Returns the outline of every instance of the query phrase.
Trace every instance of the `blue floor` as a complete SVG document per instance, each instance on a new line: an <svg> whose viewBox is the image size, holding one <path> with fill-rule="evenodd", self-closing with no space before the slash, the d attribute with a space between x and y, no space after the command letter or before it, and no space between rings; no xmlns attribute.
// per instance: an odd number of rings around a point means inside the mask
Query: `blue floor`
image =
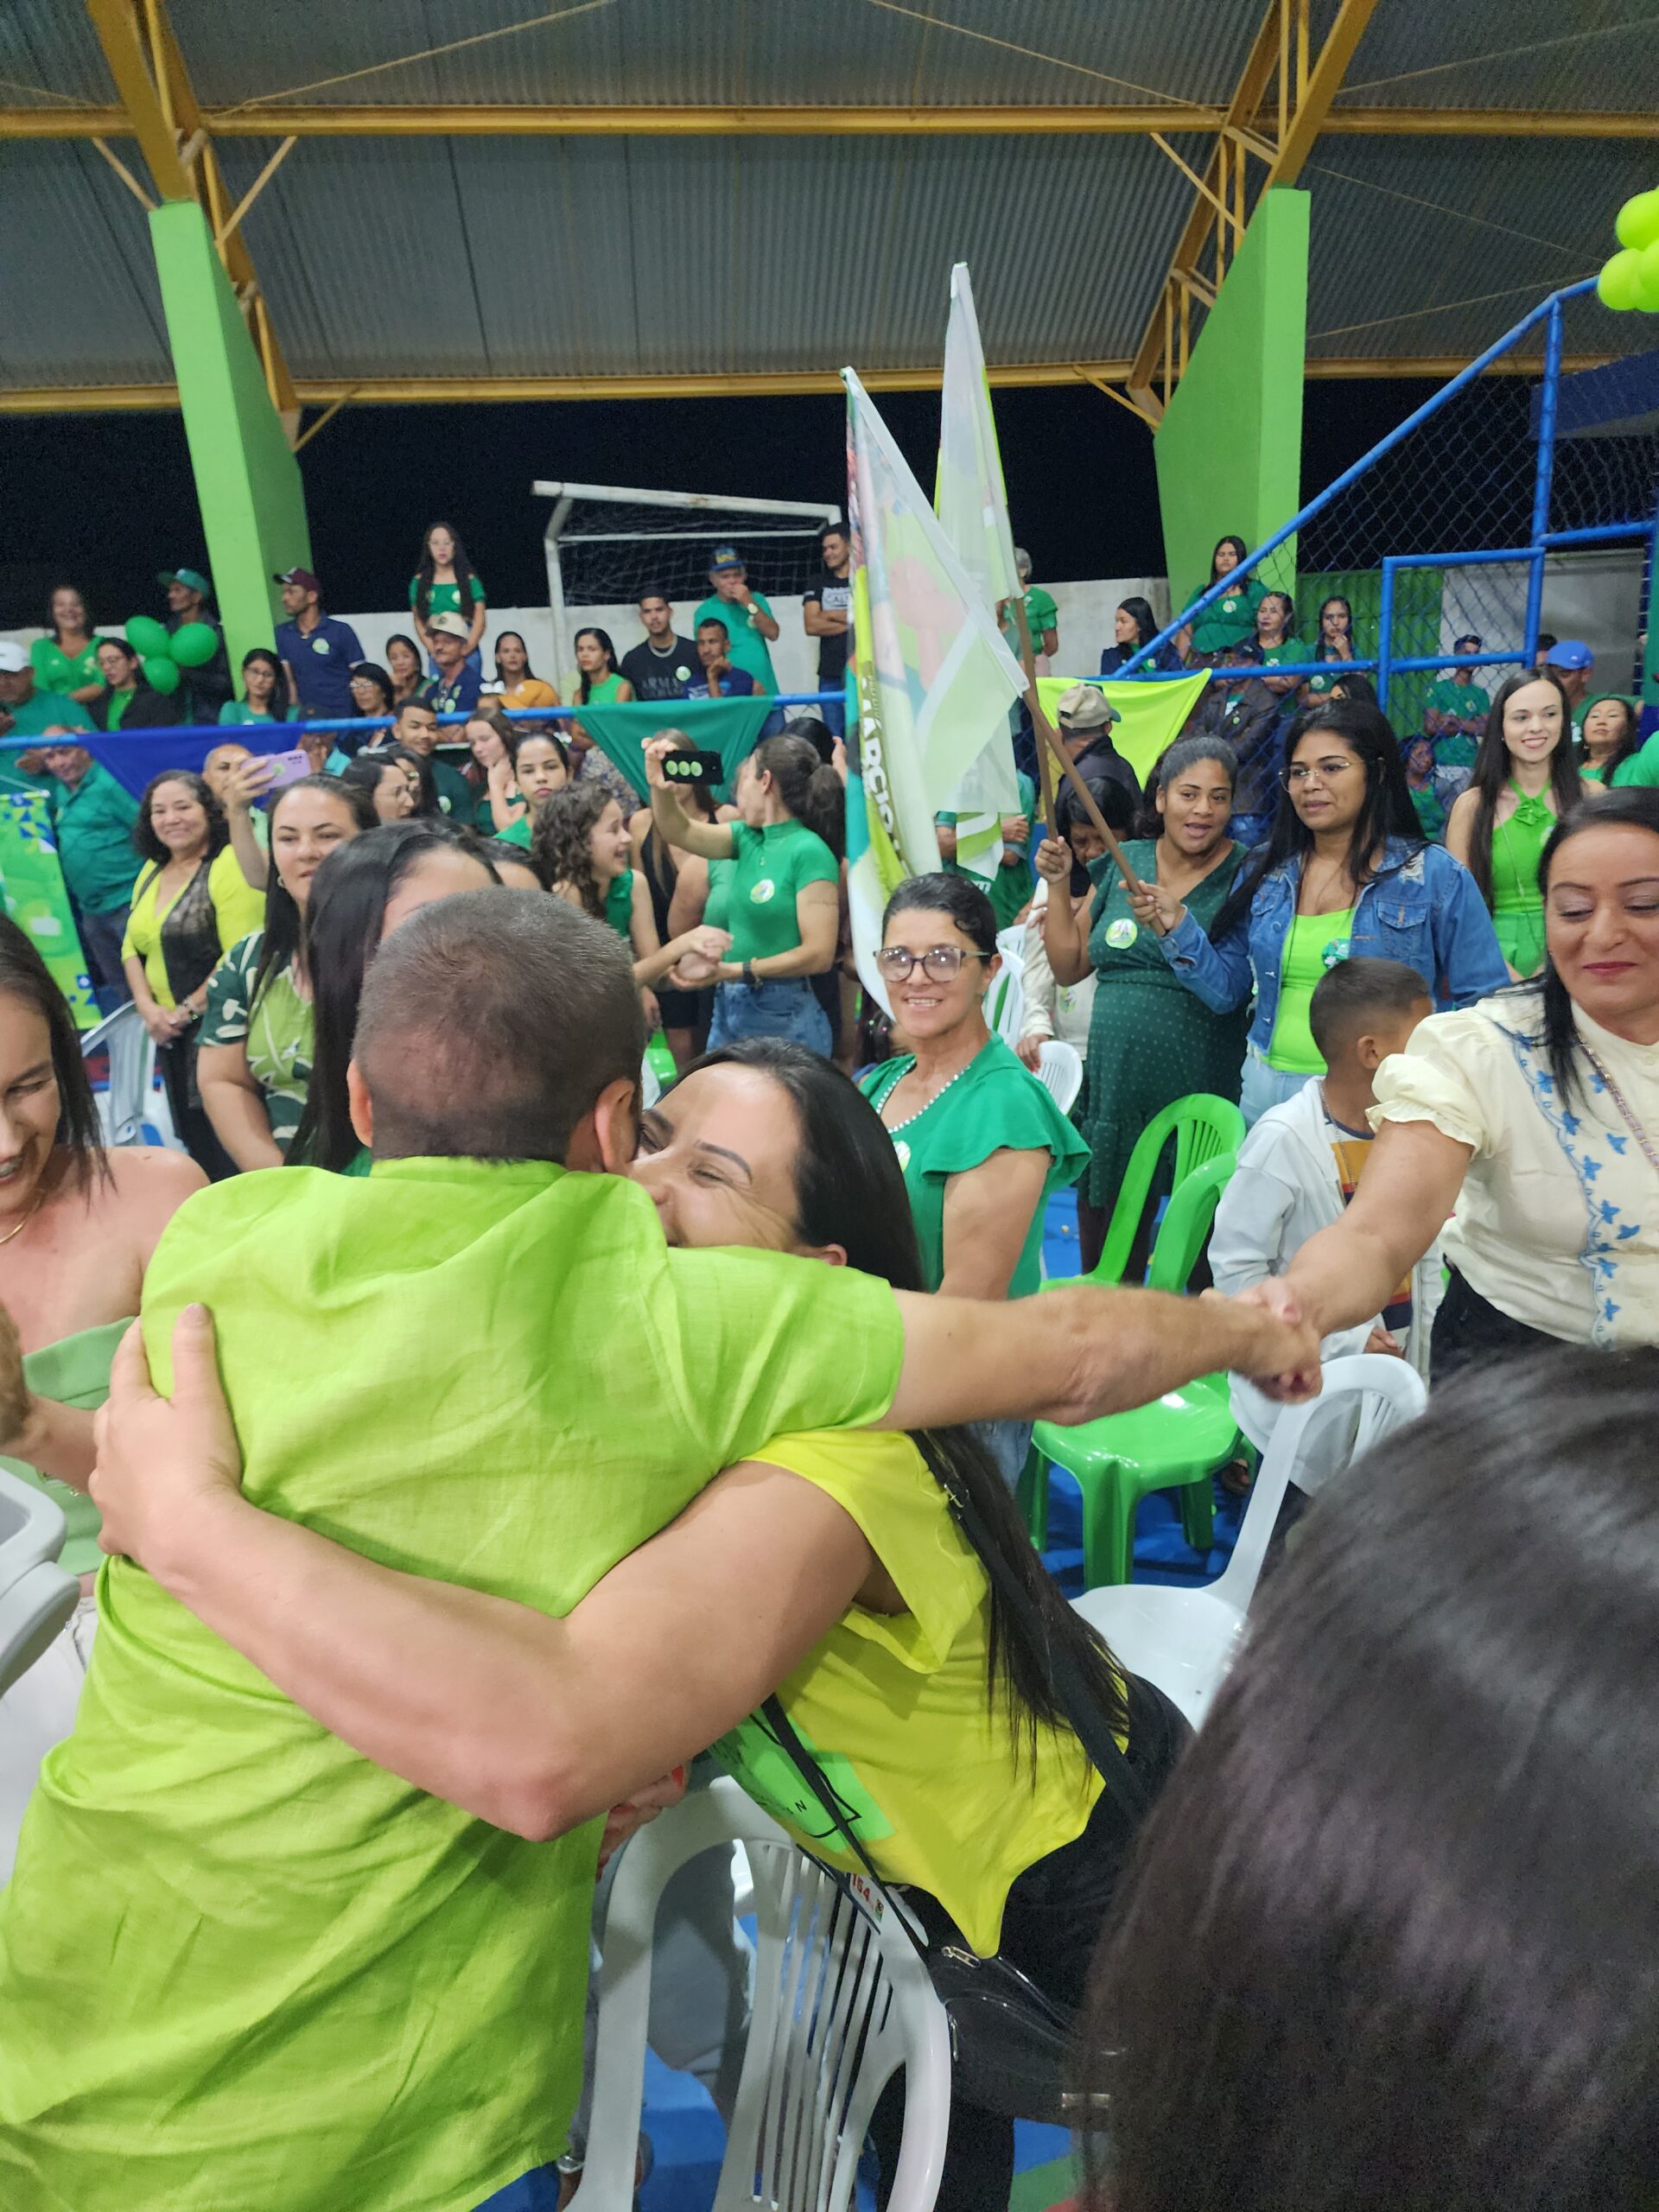
<svg viewBox="0 0 1659 2212"><path fill-rule="evenodd" d="M647 2054L644 2126L652 2141L656 2164L639 2199L645 2212L708 2212L717 2184L724 2133L705 2091L690 2077L672 2072ZM1214 1547L1205 1557L1194 1553L1184 1541L1179 1511L1170 1495L1155 1495L1142 1503L1135 1525L1135 1564L1136 1580L1190 1586L1211 1580L1222 1572L1236 1538L1243 1503L1217 1489ZM1057 1470L1052 1472L1046 1564L1067 1594L1076 1596L1083 1590L1080 1496L1071 1478ZM1044 1266L1050 1278L1076 1275L1079 1269L1074 1194L1065 1191L1050 1201L1045 1229ZM1016 2171L1025 2172L1066 2156L1070 2138L1059 2128L1020 2122L1016 2126Z"/></svg>

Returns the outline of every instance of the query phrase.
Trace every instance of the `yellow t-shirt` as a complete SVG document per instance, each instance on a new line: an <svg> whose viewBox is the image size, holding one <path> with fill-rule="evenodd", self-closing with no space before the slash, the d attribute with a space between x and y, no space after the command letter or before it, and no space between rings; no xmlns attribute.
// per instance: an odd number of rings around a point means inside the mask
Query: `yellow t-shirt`
<svg viewBox="0 0 1659 2212"><path fill-rule="evenodd" d="M147 863L141 891L133 901L122 947L122 958L142 957L149 986L158 1006L169 1008L175 1005L162 947L162 928L167 916L185 887L181 887L158 908L159 873ZM213 906L221 953L264 926L266 893L248 885L232 849L227 844L209 865L208 890Z"/></svg>
<svg viewBox="0 0 1659 2212"><path fill-rule="evenodd" d="M791 1471L833 1497L859 1525L909 1610L894 1617L854 1606L791 1674L777 1694L785 1713L840 1796L846 1819L885 1881L918 1885L938 1899L982 1956L997 1951L1007 1894L1019 1874L1083 1832L1103 1783L1071 1735L1039 1730L1034 1777L1000 1699L994 1709L986 1695L989 1587L982 1564L950 1517L945 1497L910 1438L901 1433L822 1432L778 1439L752 1457ZM753 1715L715 1746L721 1764L808 1851L850 1873L863 1871L760 1713Z"/></svg>

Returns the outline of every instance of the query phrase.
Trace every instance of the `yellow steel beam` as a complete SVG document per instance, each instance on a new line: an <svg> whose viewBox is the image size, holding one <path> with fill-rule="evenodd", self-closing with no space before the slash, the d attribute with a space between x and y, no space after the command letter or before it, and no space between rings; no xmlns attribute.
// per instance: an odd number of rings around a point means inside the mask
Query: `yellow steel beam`
<svg viewBox="0 0 1659 2212"><path fill-rule="evenodd" d="M159 196L170 201L194 198L194 183L181 158L176 131L162 101L137 16L130 0L86 0L87 10L97 32L123 105L125 131L137 138ZM111 135L107 129L96 135Z"/></svg>
<svg viewBox="0 0 1659 2212"><path fill-rule="evenodd" d="M1213 105L697 106L360 105L292 106L281 104L203 109L200 119L210 137L503 136L836 137L1007 136L1056 137L1216 132L1226 124L1230 111ZM1543 137L1575 139L1651 141L1659 138L1659 106L1628 112L1440 108L1403 109L1356 105L1331 108L1320 134L1345 137ZM73 139L132 135L133 124L122 107L45 105L0 110L0 138ZM1274 142L1242 118L1230 127L1264 156ZM1269 111L1261 118L1270 130L1275 119Z"/></svg>

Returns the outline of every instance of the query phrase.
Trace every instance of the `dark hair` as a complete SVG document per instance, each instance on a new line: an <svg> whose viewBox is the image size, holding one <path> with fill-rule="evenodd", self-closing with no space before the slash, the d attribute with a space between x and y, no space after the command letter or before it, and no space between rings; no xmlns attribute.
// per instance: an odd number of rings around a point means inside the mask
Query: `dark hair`
<svg viewBox="0 0 1659 2212"><path fill-rule="evenodd" d="M1220 573L1216 565L1216 558L1223 546L1230 545L1236 550L1237 567L1228 573L1243 578L1246 573L1244 566L1249 550L1242 537L1233 534L1227 534L1219 538L1212 553L1211 564L1208 583L1212 584L1220 580Z"/></svg>
<svg viewBox="0 0 1659 2212"><path fill-rule="evenodd" d="M124 655L130 665L139 663L142 658L124 638L112 635L98 635L93 641L94 653L106 645L112 645Z"/></svg>
<svg viewBox="0 0 1659 2212"><path fill-rule="evenodd" d="M499 632L494 643L494 664L498 679L505 682L500 664L499 651L502 642L508 638L515 638L525 653L525 666L522 680L530 680L535 675L529 660L527 642L521 632L509 629Z"/></svg>
<svg viewBox="0 0 1659 2212"><path fill-rule="evenodd" d="M587 626L575 631L573 637L573 647L585 637L593 637L598 640L605 655L609 676L620 673L615 647L608 632L596 626ZM576 703L584 705L589 702L593 680L589 672L582 670L579 678Z"/></svg>
<svg viewBox="0 0 1659 2212"><path fill-rule="evenodd" d="M1374 860L1389 837L1406 841L1411 854L1425 844L1406 780L1395 734L1379 708L1367 701L1325 699L1298 714L1288 726L1281 758L1288 763L1303 736L1327 731L1357 753L1364 768L1366 792L1350 844L1348 864L1357 887L1371 879ZM1273 868L1303 859L1313 848L1313 836L1287 799L1277 806L1268 839L1244 862L1211 926L1211 940L1220 942L1247 916L1258 887Z"/></svg>
<svg viewBox="0 0 1659 2212"><path fill-rule="evenodd" d="M1109 2136L1093 2143L1086 2203L1124 2212L1642 2212L1652 2205L1659 2121L1654 2053L1659 2046L1659 1886L1650 1878L1659 1803L1655 1622L1659 1617L1659 1496L1651 1440L1659 1416L1659 1353L1572 1348L1468 1370L1321 1497L1285 1566L1262 1587L1241 1653L1142 1831L1093 1974L1081 2043L1083 2087L1109 2100Z"/></svg>
<svg viewBox="0 0 1659 2212"><path fill-rule="evenodd" d="M374 1106L376 1158L432 1156L563 1161L575 1129L606 1087L620 1079L637 1085L646 1039L629 953L616 936L556 899L498 889L455 894L411 917L379 952L365 979L353 1050Z"/></svg>
<svg viewBox="0 0 1659 2212"><path fill-rule="evenodd" d="M71 591L79 599L85 616L87 633L94 647L103 641L97 634L89 603L84 591L77 585L68 580L61 578L50 587L47 596L44 627L48 635L53 641L60 643L60 633L53 614L52 603L60 592Z"/></svg>
<svg viewBox="0 0 1659 2212"><path fill-rule="evenodd" d="M351 667L349 673L353 680L360 679L372 683L380 690L383 704L380 712L389 719L394 713L393 680L388 670L381 664L368 661L360 661Z"/></svg>
<svg viewBox="0 0 1659 2212"><path fill-rule="evenodd" d="M450 534L454 547L453 567L458 601L465 619L470 620L471 608L481 598L463 542L454 526L440 520L428 526L423 538L422 553L417 572L415 611L418 622L429 621L431 590L435 579L436 563L429 548L432 531L442 527Z"/></svg>
<svg viewBox="0 0 1659 2212"><path fill-rule="evenodd" d="M748 758L754 772L770 776L778 798L789 816L802 822L820 837L838 861L843 856L845 847L846 793L836 772L821 759L815 745L803 737L783 734L762 740Z"/></svg>
<svg viewBox="0 0 1659 2212"><path fill-rule="evenodd" d="M403 632L392 632L388 637L384 649L387 656L386 665L390 675L390 654L391 646L399 643L406 647L416 661L418 683L420 671L423 665L423 657L419 645L416 639ZM397 702L393 697L393 712Z"/></svg>
<svg viewBox="0 0 1659 2212"><path fill-rule="evenodd" d="M821 527L817 534L821 545L823 539L830 535L836 535L850 543L849 527L845 522L828 522Z"/></svg>
<svg viewBox="0 0 1659 2212"><path fill-rule="evenodd" d="M240 663L240 672L244 678L242 703L246 703L246 671L251 664L258 663L269 668L273 679L272 704L279 709L293 704L285 668L277 655L270 649L255 646L245 653Z"/></svg>
<svg viewBox="0 0 1659 2212"><path fill-rule="evenodd" d="M1599 705L1611 703L1621 708L1624 721L1624 732L1603 765L1601 781L1604 789L1611 789L1616 772L1641 748L1638 713L1635 703L1624 695L1613 692L1594 695L1586 702L1581 710L1580 728L1587 722L1590 714ZM1587 759L1587 745L1584 750Z"/></svg>
<svg viewBox="0 0 1659 2212"><path fill-rule="evenodd" d="M803 1045L772 1038L755 1038L710 1052L691 1064L686 1073L728 1065L765 1074L786 1095L794 1111L798 1135L793 1168L797 1228L808 1245L841 1244L850 1265L906 1293L926 1287L913 1220L892 1140L876 1112L842 1071ZM1016 1575L1045 1631L1045 1649L1033 1649L991 1586L987 1693L993 1704L1001 1701L1033 1762L1037 1727L1068 1726L1051 1686L1050 1649L1058 1644L1072 1657L1115 1730L1127 1726L1123 1686L1107 1651L1065 1600L1034 1550L1007 1486L977 1441L964 1429L916 1433L913 1440L936 1479L965 1492Z"/></svg>
<svg viewBox="0 0 1659 2212"><path fill-rule="evenodd" d="M131 833L133 845L140 855L160 869L173 857L155 831L149 817L154 795L162 785L171 782L184 785L206 812L207 825L207 858L210 861L222 850L228 840L228 827L221 805L201 775L187 770L173 769L162 772L148 782L140 798L138 814Z"/></svg>
<svg viewBox="0 0 1659 2212"><path fill-rule="evenodd" d="M376 825L327 856L313 880L302 932L303 954L312 990L314 1025L313 1069L304 1108L288 1152L288 1161L343 1173L360 1149L350 1121L346 1080L365 976L378 949L386 906L409 870L436 852L461 849L461 833L446 821L410 820Z"/></svg>
<svg viewBox="0 0 1659 2212"><path fill-rule="evenodd" d="M1117 777L1082 773L1082 781L1103 817L1120 840L1135 835L1136 808L1126 785ZM1063 783L1056 801L1056 826L1064 840L1074 827L1093 827L1090 814L1075 786L1067 779Z"/></svg>
<svg viewBox="0 0 1659 2212"><path fill-rule="evenodd" d="M821 716L810 712L793 715L785 722L781 734L802 739L813 747L820 760L826 764L832 763L835 741Z"/></svg>
<svg viewBox="0 0 1659 2212"><path fill-rule="evenodd" d="M1368 1023L1383 1016L1403 1016L1414 1007L1431 998L1429 988L1418 971L1405 963L1388 958L1363 956L1340 960L1320 977L1311 995L1308 1020L1314 1044L1328 1065Z"/></svg>
<svg viewBox="0 0 1659 2212"><path fill-rule="evenodd" d="M888 899L882 917L883 937L893 916L907 912L941 912L970 941L977 950L987 956L995 953L998 926L995 913L987 893L970 878L939 872L906 879Z"/></svg>
<svg viewBox="0 0 1659 2212"><path fill-rule="evenodd" d="M635 602L636 606L642 606L649 599L659 599L672 610L673 601L668 590L660 583L653 581L645 584L639 592Z"/></svg>
<svg viewBox="0 0 1659 2212"><path fill-rule="evenodd" d="M1223 740L1200 735L1179 738L1167 747L1147 779L1147 791L1164 790L1200 760L1211 760L1223 770L1230 784L1236 785L1238 769L1236 756L1231 746Z"/></svg>
<svg viewBox="0 0 1659 2212"><path fill-rule="evenodd" d="M247 1001L250 1020L268 982L292 962L301 943L301 914L296 901L283 883L273 857L268 869L264 921L260 951ZM376 827L377 820L371 793L359 781L318 772L298 779L277 793L267 810L272 835L279 810L295 792L311 790L338 799L350 812L358 835Z"/></svg>
<svg viewBox="0 0 1659 2212"><path fill-rule="evenodd" d="M1351 602L1343 594L1330 594L1320 602L1316 619L1317 635L1313 658L1319 661L1339 657L1328 655L1325 650L1325 631L1324 620L1326 610L1334 606L1339 606L1344 610L1348 623L1347 633L1351 645L1353 639L1353 619Z"/></svg>
<svg viewBox="0 0 1659 2212"><path fill-rule="evenodd" d="M430 759L410 747L397 744L367 748L357 757L413 764L416 771L421 795L410 818L447 820L437 791Z"/></svg>
<svg viewBox="0 0 1659 2212"><path fill-rule="evenodd" d="M1286 609L1283 626L1284 637L1287 641L1296 632L1296 610L1294 600L1290 594L1280 589L1268 590L1258 603L1257 613L1273 602L1279 602Z"/></svg>
<svg viewBox="0 0 1659 2212"><path fill-rule="evenodd" d="M1159 626L1150 604L1143 596L1134 595L1119 602L1117 611L1128 613L1135 625L1137 632L1137 649L1149 645L1157 633Z"/></svg>
<svg viewBox="0 0 1659 2212"><path fill-rule="evenodd" d="M528 849L513 841L499 836L486 837L474 830L462 832L467 850L474 851L499 872L505 866L522 868L536 876L538 889L543 887Z"/></svg>
<svg viewBox="0 0 1659 2212"><path fill-rule="evenodd" d="M1583 1053L1570 995L1547 951L1543 969L1499 995L1507 1001L1529 999L1537 1019L1530 1041L1542 1045L1560 1099L1567 1106L1581 1090ZM1577 835L1604 827L1630 826L1659 836L1659 789L1630 785L1584 802L1563 816L1546 842L1539 861L1539 893L1547 907L1550 878L1561 849Z"/></svg>
<svg viewBox="0 0 1659 2212"><path fill-rule="evenodd" d="M1560 641L1556 635L1540 630L1535 641L1535 649L1542 651L1553 650Z"/></svg>
<svg viewBox="0 0 1659 2212"><path fill-rule="evenodd" d="M622 804L614 791L606 783L596 779L569 784L549 795L531 827L531 860L545 887L550 891L560 882L576 891L582 910L595 921L604 921L606 895L594 872L589 842L592 832L611 804Z"/></svg>
<svg viewBox="0 0 1659 2212"><path fill-rule="evenodd" d="M702 628L709 627L718 629L727 639L729 645L730 633L729 626L723 620L713 616L702 618L695 626L699 633Z"/></svg>
<svg viewBox="0 0 1659 2212"><path fill-rule="evenodd" d="M389 766L402 778L399 760L404 756L404 749L389 747L365 748L351 759L341 771L339 779L343 784L365 794L372 816L374 810L374 798L385 770Z"/></svg>
<svg viewBox="0 0 1659 2212"><path fill-rule="evenodd" d="M533 740L543 741L553 746L568 773L571 771L571 757L568 746L554 727L538 723L508 723L508 741L511 757L516 767L518 753L524 744Z"/></svg>
<svg viewBox="0 0 1659 2212"><path fill-rule="evenodd" d="M1333 680L1333 685L1340 685L1342 696L1344 700L1358 702L1381 711L1374 683L1370 677L1363 671L1349 671L1346 664L1342 664L1344 672Z"/></svg>
<svg viewBox="0 0 1659 2212"><path fill-rule="evenodd" d="M54 1142L68 1152L68 1182L87 1195L95 1179L111 1176L99 1116L83 1058L79 1034L69 1006L34 943L17 924L0 915L0 991L38 1012L47 1025L53 1071L59 1095L59 1116Z"/></svg>
<svg viewBox="0 0 1659 2212"><path fill-rule="evenodd" d="M1491 700L1468 786L1477 794L1471 827L1468 868L1489 910L1494 904L1491 858L1497 801L1510 779L1510 758L1503 735L1505 705L1521 690L1535 683L1547 683L1555 690L1563 712L1560 737L1550 759L1550 787L1558 817L1564 817L1582 798L1582 786L1572 738L1572 713L1560 681L1551 669L1516 670L1500 683Z"/></svg>

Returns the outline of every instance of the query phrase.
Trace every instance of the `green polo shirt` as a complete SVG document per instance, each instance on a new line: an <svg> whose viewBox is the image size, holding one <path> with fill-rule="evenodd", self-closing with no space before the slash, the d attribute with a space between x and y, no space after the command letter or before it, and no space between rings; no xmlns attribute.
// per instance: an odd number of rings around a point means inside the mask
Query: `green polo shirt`
<svg viewBox="0 0 1659 2212"><path fill-rule="evenodd" d="M135 1565L109 1560L99 1576L99 1636L72 1735L44 1761L0 1908L0 2201L11 2211L462 2212L562 2152L579 2088L599 1820L551 1841L528 1841L418 1790L331 1736ZM868 1424L889 1406L902 1362L902 1329L891 1289L869 1277L768 1252L668 1249L647 1192L630 1181L537 1163L420 1159L378 1163L364 1179L299 1166L238 1176L197 1192L168 1223L145 1276L142 1319L156 1387L171 1390L170 1332L188 1300L210 1306L251 1500L389 1566L474 1587L562 1618L621 1559L672 1521L715 1474L784 1433Z"/></svg>
<svg viewBox="0 0 1659 2212"><path fill-rule="evenodd" d="M732 822L734 865L728 895L727 926L734 940L727 958L739 963L796 950L802 942L797 912L797 895L807 884L839 882L839 866L826 842L804 823L793 818L758 830L741 822Z"/></svg>
<svg viewBox="0 0 1659 2212"><path fill-rule="evenodd" d="M695 639L696 626L709 619L726 624L729 639L728 660L733 666L745 671L753 677L759 690L775 694L779 689L771 660L768 642L749 621L746 606L726 601L715 593L697 607L691 631ZM753 605L769 618L772 611L764 594L752 592Z"/></svg>
<svg viewBox="0 0 1659 2212"><path fill-rule="evenodd" d="M18 739L39 737L53 727L96 733L96 724L81 703L58 693L43 690L37 687L28 700L17 705L0 709L0 715L10 715L12 727L4 734Z"/></svg>
<svg viewBox="0 0 1659 2212"><path fill-rule="evenodd" d="M138 801L105 769L95 761L73 789L51 778L45 786L64 878L73 897L84 912L99 915L122 912L129 905L138 865L131 835L138 817Z"/></svg>

